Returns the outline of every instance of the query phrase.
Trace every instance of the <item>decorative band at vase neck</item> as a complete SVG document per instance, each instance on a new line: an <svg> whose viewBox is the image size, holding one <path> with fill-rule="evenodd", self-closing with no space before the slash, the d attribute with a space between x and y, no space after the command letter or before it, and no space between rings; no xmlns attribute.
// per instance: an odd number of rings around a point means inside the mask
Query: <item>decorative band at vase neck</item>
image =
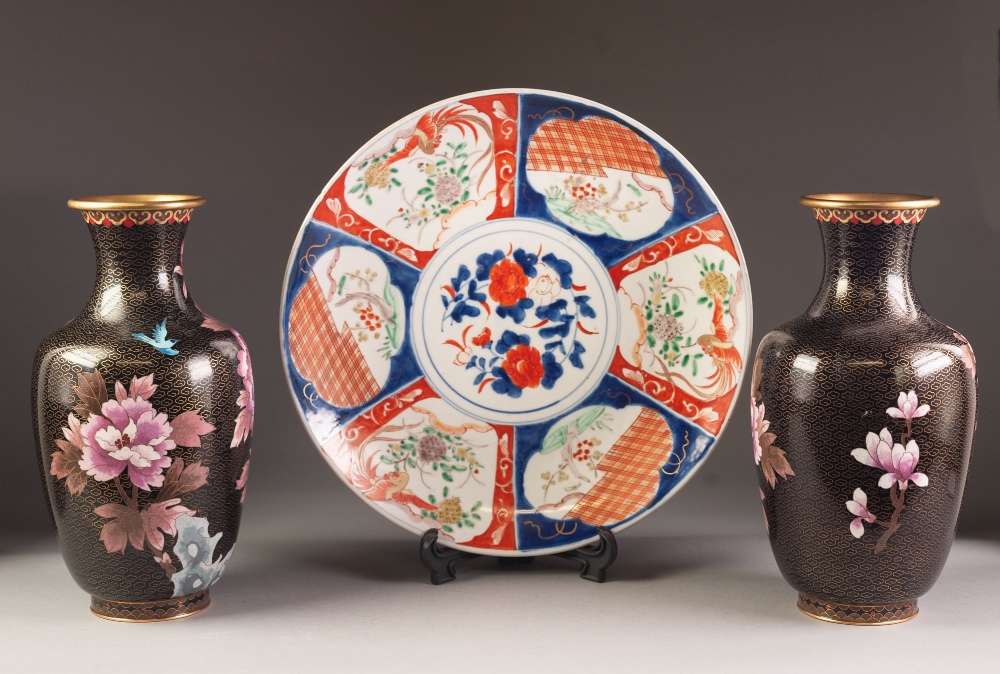
<svg viewBox="0 0 1000 674"><path fill-rule="evenodd" d="M836 316L853 320L872 320L889 317L912 320L920 314L921 308L913 290L910 266L913 245L918 223L928 209L939 204L936 198L916 195L855 193L851 194L815 194L801 197L800 202L815 210L823 242L825 262L823 282L809 312L813 317Z"/></svg>
<svg viewBox="0 0 1000 674"><path fill-rule="evenodd" d="M97 265L95 286L85 312L101 322L131 322L137 308L142 307L144 312L155 306L159 316L177 318L198 311L184 281L182 265L183 244L189 220L194 209L205 202L202 197L182 195L112 195L69 200L71 207L82 211L94 244Z"/></svg>
<svg viewBox="0 0 1000 674"><path fill-rule="evenodd" d="M79 210L88 224L106 226L161 225L188 222L194 210L205 203L204 198L192 195L168 194L121 194L84 197L79 199L72 199L67 202L70 207Z"/></svg>
<svg viewBox="0 0 1000 674"><path fill-rule="evenodd" d="M817 220L828 223L840 223L882 225L918 224L929 209L941 204L938 198L922 195L890 193L819 193L805 195L799 198L802 204L811 207Z"/></svg>

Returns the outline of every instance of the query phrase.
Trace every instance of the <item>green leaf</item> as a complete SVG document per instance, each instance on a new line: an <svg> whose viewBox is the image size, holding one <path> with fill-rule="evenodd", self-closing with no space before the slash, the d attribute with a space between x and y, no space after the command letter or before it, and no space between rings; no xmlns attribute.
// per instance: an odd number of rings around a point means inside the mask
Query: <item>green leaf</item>
<svg viewBox="0 0 1000 674"><path fill-rule="evenodd" d="M697 304L702 305L700 304L704 304L710 300L706 297L702 297L697 300Z"/></svg>
<svg viewBox="0 0 1000 674"><path fill-rule="evenodd" d="M433 494L429 494L427 500L432 504L436 504L436 499L434 495Z"/></svg>
<svg viewBox="0 0 1000 674"><path fill-rule="evenodd" d="M443 479L448 482L453 482L453 478L452 477L449 473L445 472L443 473L442 474L442 479Z"/></svg>
<svg viewBox="0 0 1000 674"><path fill-rule="evenodd" d="M724 260L723 260L719 262L719 267L718 267L720 272L723 271L724 265Z"/></svg>
<svg viewBox="0 0 1000 674"><path fill-rule="evenodd" d="M578 432L583 433L596 421L605 413L605 406L594 406L589 409L579 416L575 421Z"/></svg>
<svg viewBox="0 0 1000 674"><path fill-rule="evenodd" d="M673 310L677 310L679 306L680 302L679 297L676 293L672 296L671 305Z"/></svg>
<svg viewBox="0 0 1000 674"><path fill-rule="evenodd" d="M447 497L448 495L448 488L446 485L443 489L442 493L443 497Z"/></svg>
<svg viewBox="0 0 1000 674"><path fill-rule="evenodd" d="M682 367L686 367L691 357L687 354L685 354L682 359L681 365Z"/></svg>
<svg viewBox="0 0 1000 674"><path fill-rule="evenodd" d="M442 530L448 533L453 533L453 528L448 525L442 525Z"/></svg>
<svg viewBox="0 0 1000 674"><path fill-rule="evenodd" d="M650 347L654 347L655 345L655 338L650 334L651 335L647 335L646 340Z"/></svg>
<svg viewBox="0 0 1000 674"><path fill-rule="evenodd" d="M354 193L361 189L362 188L364 184L360 182L359 183L354 186L354 187L350 189L348 193Z"/></svg>

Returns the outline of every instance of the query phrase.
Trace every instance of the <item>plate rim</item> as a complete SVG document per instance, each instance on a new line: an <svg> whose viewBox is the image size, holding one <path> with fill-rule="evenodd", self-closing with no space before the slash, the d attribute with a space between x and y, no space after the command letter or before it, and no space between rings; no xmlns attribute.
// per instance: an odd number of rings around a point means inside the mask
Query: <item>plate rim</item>
<svg viewBox="0 0 1000 674"><path fill-rule="evenodd" d="M624 120L650 137L670 152L699 183L717 208L732 240L746 285L747 328L743 343L746 362L738 375L732 402L712 442L695 465L658 501L627 520L609 527L615 535L632 526L659 509L689 482L710 457L727 429L735 411L747 371L754 368L749 366L753 336L753 300L748 265L735 228L722 203L707 180L675 146L644 124L610 106L583 97L547 89L512 87L478 90L445 98L408 113L385 127L361 145L333 174L320 191L299 227L290 251L282 281L278 320L280 355L286 384L298 416L312 445L351 493L390 522L419 536L427 531L393 516L361 493L341 471L314 436L292 386L289 360L286 356L287 338L284 326L289 278L296 260L296 256L313 214L333 185L358 157L374 143L410 119L437 108L466 99L509 94L517 95L534 94L559 98L593 107ZM486 556L505 557L530 557L548 555L580 548L598 541L597 535L563 545L529 550L501 550L464 545L438 537L438 544L453 549ZM701 222L697 220L679 231Z"/></svg>

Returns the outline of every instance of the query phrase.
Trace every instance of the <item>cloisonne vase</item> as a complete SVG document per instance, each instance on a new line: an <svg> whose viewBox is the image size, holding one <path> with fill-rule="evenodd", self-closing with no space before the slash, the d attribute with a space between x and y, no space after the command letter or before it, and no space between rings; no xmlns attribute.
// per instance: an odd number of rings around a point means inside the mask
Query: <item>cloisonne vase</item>
<svg viewBox="0 0 1000 674"><path fill-rule="evenodd" d="M808 311L765 335L757 353L751 391L753 443L766 522L774 555L785 579L799 592L798 606L805 614L828 621L856 624L887 624L908 620L917 614L917 598L927 592L941 572L951 545L966 480L976 423L977 387L975 358L964 336L929 316L914 296L910 274L911 251L918 224L929 208L939 204L938 198L892 194L825 194L804 196L800 202L814 210L824 242L825 264L822 286Z"/></svg>
<svg viewBox="0 0 1000 674"><path fill-rule="evenodd" d="M219 579L229 561L237 534L248 473L254 409L250 356L243 338L228 326L201 313L184 284L181 257L186 228L194 208L205 203L200 197L177 195L114 195L70 201L88 224L97 254L97 280L91 297L80 316L42 341L36 356L33 377L33 417L40 465L64 560L77 583L92 596L91 610L100 617L127 622L180 618L201 611L209 604L209 587Z"/></svg>

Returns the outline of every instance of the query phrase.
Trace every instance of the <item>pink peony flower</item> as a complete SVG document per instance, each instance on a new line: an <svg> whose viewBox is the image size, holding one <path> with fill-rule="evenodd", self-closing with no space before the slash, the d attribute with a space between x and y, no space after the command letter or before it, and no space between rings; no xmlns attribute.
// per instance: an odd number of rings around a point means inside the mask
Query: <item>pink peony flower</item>
<svg viewBox="0 0 1000 674"><path fill-rule="evenodd" d="M79 462L79 468L99 481L110 481L127 469L129 478L133 485L148 492L151 487L161 487L163 482L163 470L170 466L172 460L166 453L177 446L171 438L172 429L166 414L158 413L149 401L139 396L117 400L109 400L103 403L100 415L93 414L79 429L84 441L83 457Z"/></svg>
<svg viewBox="0 0 1000 674"><path fill-rule="evenodd" d="M852 451L852 456L863 464L887 471L879 478L878 486L888 490L894 482L898 482L900 490L906 490L910 481L920 488L928 485L928 478L924 473L914 472L919 460L919 448L915 440L910 440L905 447L899 443L894 443L891 433L884 427L879 435L869 432L866 439L866 448L857 448Z"/></svg>
<svg viewBox="0 0 1000 674"><path fill-rule="evenodd" d="M762 453L762 448L760 444L760 436L768 430L770 422L765 419L765 405L762 403L757 407L751 399L752 413L751 411L752 432L754 456L756 464L760 464Z"/></svg>
<svg viewBox="0 0 1000 674"><path fill-rule="evenodd" d="M900 392L897 402L897 407L890 407L885 411L890 416L896 418L911 419L925 416L931 409L928 404L920 405L915 391L911 391L907 392Z"/></svg>
<svg viewBox="0 0 1000 674"><path fill-rule="evenodd" d="M853 494L853 500L846 501L846 508L857 517L851 522L850 527L851 532L855 538L861 538L865 531L863 522L874 523L877 517L867 510L867 495L862 489L856 488Z"/></svg>

